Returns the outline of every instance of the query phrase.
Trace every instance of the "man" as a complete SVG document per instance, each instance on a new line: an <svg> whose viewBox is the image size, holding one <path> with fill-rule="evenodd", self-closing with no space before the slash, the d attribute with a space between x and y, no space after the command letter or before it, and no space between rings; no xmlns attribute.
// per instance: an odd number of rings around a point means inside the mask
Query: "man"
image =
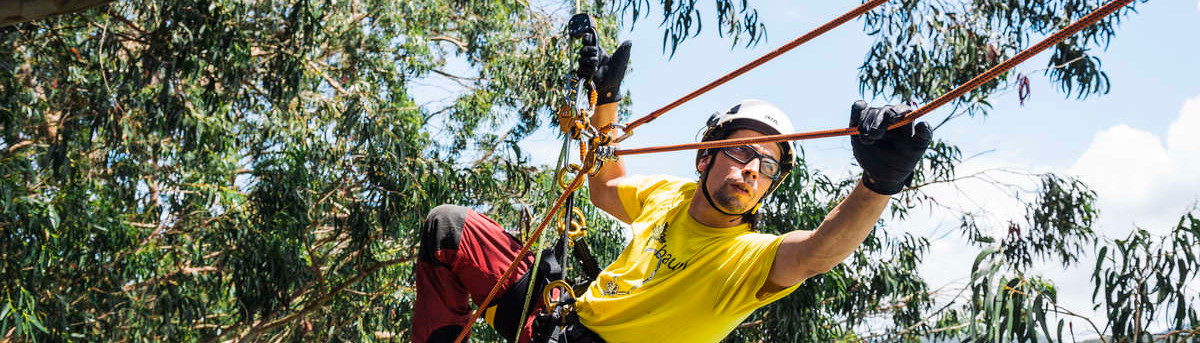
<svg viewBox="0 0 1200 343"><path fill-rule="evenodd" d="M763 201L789 173L796 157L791 142L763 143L697 151L695 162L699 182L672 177L627 175L622 160L609 163L587 180L592 204L630 226L633 238L616 260L603 271L576 303L579 323L572 327L573 341L600 342L718 342L758 308L787 295L806 279L829 270L850 255L869 233L891 197L911 182L913 171L931 140L931 130L924 122L887 131L885 127L900 120L908 110L902 106L868 107L860 100L852 106L850 123L863 133L851 138L855 157L864 170L863 179L814 231L802 227L781 236L756 233L757 213ZM448 342L470 325L467 295L479 302L499 280L509 294L525 294L527 282L514 287L534 262L529 255L510 279L497 280L520 248L520 243L491 220L466 208L444 205L432 210L425 224L416 272L417 293L412 330L415 342ZM793 129L784 112L763 101L747 100L709 118L703 141L792 133ZM592 76L600 98L591 122L596 128L613 124L620 98L619 88L629 56L630 42L625 42L610 56L601 48L588 46L580 49L580 71ZM521 310L510 308L488 312L487 319L508 339L513 339ZM518 342L529 341L532 322L521 328Z"/></svg>

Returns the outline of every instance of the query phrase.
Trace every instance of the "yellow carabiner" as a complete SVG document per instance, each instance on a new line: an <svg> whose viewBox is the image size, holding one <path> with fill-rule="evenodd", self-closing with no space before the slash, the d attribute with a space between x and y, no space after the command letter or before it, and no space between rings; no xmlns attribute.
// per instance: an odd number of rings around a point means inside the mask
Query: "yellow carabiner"
<svg viewBox="0 0 1200 343"><path fill-rule="evenodd" d="M580 177L579 172L582 168L576 164L571 164L557 172L556 181L560 188L566 190L570 184L575 179L571 179L570 182L566 179L568 173L576 174L576 177Z"/></svg>
<svg viewBox="0 0 1200 343"><path fill-rule="evenodd" d="M575 241L581 238L586 237L587 232L586 227L576 222L571 223L571 229L567 233L568 239L569 237L568 244L572 246Z"/></svg>
<svg viewBox="0 0 1200 343"><path fill-rule="evenodd" d="M573 213L571 223L570 221L569 229L562 219L566 216L558 216L557 226L560 233L563 233L565 229L569 237L573 240L578 237L586 236L586 220L582 211L578 207L574 207L572 213Z"/></svg>
<svg viewBox="0 0 1200 343"><path fill-rule="evenodd" d="M573 290L567 282L563 280L555 280L546 285L543 290L543 302L548 312L552 312L560 306L560 302L566 300L569 295L570 300L575 298ZM554 290L559 290L559 293L555 294Z"/></svg>

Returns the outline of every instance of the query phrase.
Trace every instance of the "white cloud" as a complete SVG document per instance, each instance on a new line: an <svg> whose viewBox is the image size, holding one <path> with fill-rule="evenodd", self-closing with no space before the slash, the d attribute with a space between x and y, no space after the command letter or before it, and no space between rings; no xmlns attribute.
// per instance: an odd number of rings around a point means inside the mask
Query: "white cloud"
<svg viewBox="0 0 1200 343"><path fill-rule="evenodd" d="M1171 125L1169 129L1167 143L1173 158L1184 164L1184 168L1193 171L1200 170L1200 132L1196 132L1200 129L1200 95L1186 101L1181 110L1180 115Z"/></svg>
<svg viewBox="0 0 1200 343"><path fill-rule="evenodd" d="M1096 225L1097 231L1110 238L1123 238L1136 226L1156 234L1163 234L1172 228L1180 217L1195 204L1200 194L1200 149L1200 95L1185 101L1176 119L1169 125L1165 141L1149 132L1124 125L1117 125L1096 134L1090 146L1066 172L1077 176L1096 192L1100 218ZM1046 266L1042 270L1053 277L1061 289L1091 289L1091 269L1078 266L1065 270L1058 266ZM1102 323L1103 313L1091 310L1090 291L1064 295L1058 300L1066 307ZM1090 261L1093 257L1085 256L1080 261ZM1078 324L1084 324L1074 319L1067 319Z"/></svg>
<svg viewBox="0 0 1200 343"><path fill-rule="evenodd" d="M1090 146L1067 172L1076 175L1098 193L1101 218L1098 226L1107 233L1118 234L1128 232L1134 225L1155 233L1165 232L1195 203L1200 192L1200 153L1200 119L1200 95L1185 102L1176 120L1170 124L1165 142L1151 133L1124 125L1118 125L1097 134Z"/></svg>
<svg viewBox="0 0 1200 343"><path fill-rule="evenodd" d="M1096 230L1110 238L1123 238L1136 226L1158 234L1165 233L1200 197L1200 141L1200 95L1185 101L1163 139L1150 132L1125 125L1118 125L1097 133L1087 150L1077 158L1066 174L1077 176L1097 192L1100 217ZM958 166L958 176L979 175L956 183L931 186L926 191L949 209L937 208L924 215L910 217L903 225L911 232L931 238L931 249L920 273L935 287L946 285L960 288L979 249L965 244L957 230L958 220L957 211L985 211L978 222L981 227L994 229L992 236L1003 237L1008 219L1022 223L1026 208L1013 197L1015 190L1032 191L1038 188L1038 178L1017 171L1065 173L1062 169L1041 167L1037 161L1024 160L1021 155L987 155L969 160ZM1079 264L1066 269L1060 265L1040 265L1035 269L1054 280L1060 289L1091 289L1091 262L1095 258L1085 253ZM1103 311L1092 311L1091 291L1061 293L1058 301L1067 308L1103 323ZM1084 321L1066 317L1078 327L1084 327ZM1077 331L1081 338L1093 335L1084 331ZM1163 115L1152 113L1139 115Z"/></svg>

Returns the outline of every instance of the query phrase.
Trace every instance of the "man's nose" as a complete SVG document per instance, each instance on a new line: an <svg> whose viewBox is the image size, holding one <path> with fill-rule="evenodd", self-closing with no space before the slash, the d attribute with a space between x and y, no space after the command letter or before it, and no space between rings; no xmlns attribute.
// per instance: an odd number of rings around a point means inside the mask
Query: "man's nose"
<svg viewBox="0 0 1200 343"><path fill-rule="evenodd" d="M743 165L742 172L743 175L750 178L755 179L759 176L759 169L761 165L761 158L755 158Z"/></svg>

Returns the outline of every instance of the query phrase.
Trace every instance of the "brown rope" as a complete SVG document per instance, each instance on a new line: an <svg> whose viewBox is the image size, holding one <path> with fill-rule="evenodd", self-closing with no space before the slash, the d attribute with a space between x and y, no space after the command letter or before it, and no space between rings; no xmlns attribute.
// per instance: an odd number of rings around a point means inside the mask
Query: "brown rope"
<svg viewBox="0 0 1200 343"><path fill-rule="evenodd" d="M890 0L871 0L819 27L743 66L692 92L679 99L640 118L630 123L625 125L624 131L629 132L639 126L657 118L666 112L711 90L749 71L782 54L787 52L804 43L831 30L860 15Z"/></svg>
<svg viewBox="0 0 1200 343"><path fill-rule="evenodd" d="M910 113L898 123L889 126L889 130L906 125L958 97L978 87L1053 45L1058 43L1082 29L1093 24L1102 18L1130 3L1134 0L1113 0L1029 48L1006 60L958 87ZM846 128L779 135L774 135L683 144L616 150L615 155L619 156L694 149L706 149L749 144L821 138L858 134L857 128Z"/></svg>

